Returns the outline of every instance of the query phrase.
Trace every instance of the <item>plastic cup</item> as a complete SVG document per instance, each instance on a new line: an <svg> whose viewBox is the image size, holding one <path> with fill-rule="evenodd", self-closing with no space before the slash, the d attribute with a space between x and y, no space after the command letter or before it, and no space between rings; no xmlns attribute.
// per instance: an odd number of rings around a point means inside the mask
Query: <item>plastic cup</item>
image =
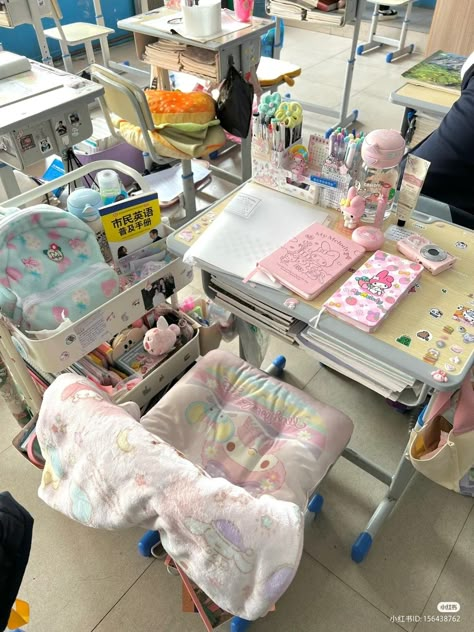
<svg viewBox="0 0 474 632"><path fill-rule="evenodd" d="M234 9L237 20L243 22L250 22L253 14L254 4L254 0L234 0Z"/></svg>

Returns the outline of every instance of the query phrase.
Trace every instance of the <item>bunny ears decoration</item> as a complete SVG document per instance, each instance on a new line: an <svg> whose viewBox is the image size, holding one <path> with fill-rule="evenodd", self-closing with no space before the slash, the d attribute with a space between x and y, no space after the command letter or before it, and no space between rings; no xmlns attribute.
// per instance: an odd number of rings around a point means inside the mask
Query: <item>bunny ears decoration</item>
<svg viewBox="0 0 474 632"><path fill-rule="evenodd" d="M358 195L357 189L354 186L349 189L347 198L342 199L340 203L340 207L344 217L344 227L351 229L355 229L358 225L365 211L366 202L362 197Z"/></svg>

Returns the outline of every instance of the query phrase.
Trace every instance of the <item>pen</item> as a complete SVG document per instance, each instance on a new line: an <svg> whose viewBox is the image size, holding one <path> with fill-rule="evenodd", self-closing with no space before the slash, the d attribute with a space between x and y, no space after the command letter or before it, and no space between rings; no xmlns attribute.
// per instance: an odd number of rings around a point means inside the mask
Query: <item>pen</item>
<svg viewBox="0 0 474 632"><path fill-rule="evenodd" d="M330 157L334 156L335 149L336 135L334 132L330 134L329 141L329 155Z"/></svg>
<svg viewBox="0 0 474 632"><path fill-rule="evenodd" d="M357 145L352 140L349 144L346 152L345 163L348 169L349 169L353 166L354 158L356 153Z"/></svg>

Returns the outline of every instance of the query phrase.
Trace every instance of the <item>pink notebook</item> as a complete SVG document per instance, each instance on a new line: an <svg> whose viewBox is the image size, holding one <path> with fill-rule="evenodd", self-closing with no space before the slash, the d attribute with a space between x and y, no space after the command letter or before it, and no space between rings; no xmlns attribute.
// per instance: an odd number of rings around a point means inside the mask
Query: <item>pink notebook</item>
<svg viewBox="0 0 474 632"><path fill-rule="evenodd" d="M409 291L421 275L423 268L420 264L377 250L360 269L355 272L324 304L324 308L334 316L351 324L358 328L368 332L373 332Z"/></svg>
<svg viewBox="0 0 474 632"><path fill-rule="evenodd" d="M361 246L330 229L318 223L314 223L271 254L258 262L257 267L266 273L271 278L306 299L310 301L324 290L364 255L365 249Z"/></svg>

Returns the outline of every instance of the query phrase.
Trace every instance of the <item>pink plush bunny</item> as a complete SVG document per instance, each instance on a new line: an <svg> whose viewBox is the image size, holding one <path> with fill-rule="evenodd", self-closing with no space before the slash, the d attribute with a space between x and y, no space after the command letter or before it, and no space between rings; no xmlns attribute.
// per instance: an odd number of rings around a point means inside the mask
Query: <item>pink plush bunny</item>
<svg viewBox="0 0 474 632"><path fill-rule="evenodd" d="M144 348L150 355L159 356L168 353L175 346L177 339L180 334L180 328L174 324L169 325L164 317L161 315L157 322L156 327L149 330L146 334L143 341Z"/></svg>
<svg viewBox="0 0 474 632"><path fill-rule="evenodd" d="M366 202L362 197L357 194L357 190L354 186L349 189L347 199L341 200L341 208L344 218L344 226L350 229L354 229L357 227L360 220L365 211Z"/></svg>

